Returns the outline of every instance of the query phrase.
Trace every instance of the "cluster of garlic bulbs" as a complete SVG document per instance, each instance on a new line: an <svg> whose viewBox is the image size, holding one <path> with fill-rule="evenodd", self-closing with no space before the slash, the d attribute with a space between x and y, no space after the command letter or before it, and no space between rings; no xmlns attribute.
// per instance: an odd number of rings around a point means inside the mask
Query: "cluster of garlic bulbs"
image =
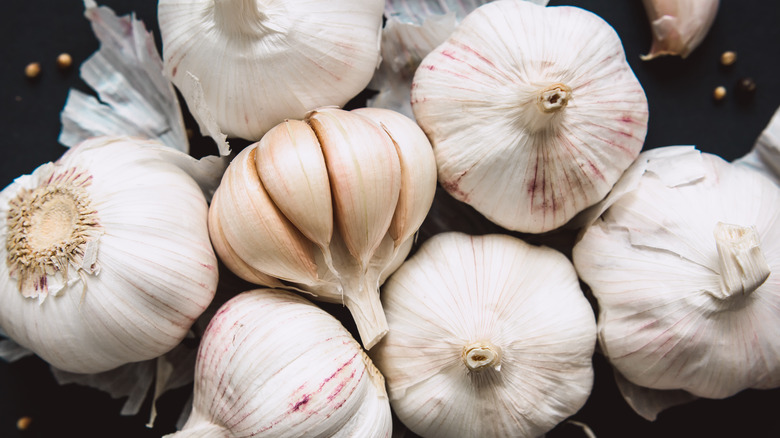
<svg viewBox="0 0 780 438"><path fill-rule="evenodd" d="M42 165L31 174L20 177L0 193L0 212L3 261L0 265L0 326L13 340L34 352L58 369L78 373L95 373L111 369L126 363L155 358L171 350L182 340L193 323L211 301L217 286L217 261L209 241L206 198L195 180L165 156L178 153L154 142L118 137L98 137L75 146L55 162Z"/></svg>
<svg viewBox="0 0 780 438"><path fill-rule="evenodd" d="M247 281L273 287L290 287L311 293L316 299L345 304L354 317L364 346L369 349L386 333L387 328L379 297L379 286L397 267L410 251L413 237L431 207L436 185L436 169L430 144L418 126L404 116L390 110L367 108L349 111L333 108L323 108L311 112L305 120L289 120L274 127L258 142L244 149L229 165L210 207L210 232L217 253L229 268Z"/></svg>
<svg viewBox="0 0 780 438"><path fill-rule="evenodd" d="M539 233L558 228L583 209L601 200L641 150L647 127L648 109L644 91L627 63L620 39L610 25L594 14L576 7L544 7L525 1L504 0L484 4L468 15L446 41L426 56L414 76L411 105L416 119L431 140L435 150L440 183L454 197L470 205L495 223L512 230Z"/></svg>

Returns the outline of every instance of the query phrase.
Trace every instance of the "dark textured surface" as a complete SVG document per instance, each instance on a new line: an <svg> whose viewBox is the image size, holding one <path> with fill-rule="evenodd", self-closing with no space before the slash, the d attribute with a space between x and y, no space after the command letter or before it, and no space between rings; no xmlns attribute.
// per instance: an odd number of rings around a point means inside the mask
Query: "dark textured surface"
<svg viewBox="0 0 780 438"><path fill-rule="evenodd" d="M643 63L638 56L650 49L650 29L640 0L585 0L565 2L552 0L550 5L571 4L593 11L613 25L625 44L627 57L649 98L650 120L645 148L688 143L731 160L747 152L780 103L780 84L777 79L780 66L780 4L773 2L752 3L752 8L734 0L723 0L714 26L702 45L687 59L665 58ZM28 173L43 162L54 160L66 150L56 142L60 129L59 114L70 86L89 91L78 77L78 65L98 48L80 0L6 2L7 11L0 16L0 34L2 59L0 97L0 132L5 133L0 154L0 188L19 175ZM74 385L56 386L46 364L36 358L27 358L12 364L0 363L0 437L102 436L123 437L155 437L171 431L191 388L186 387L166 395L160 402L157 426L150 430L145 427L150 403L148 399L137 417L120 417L121 402L95 390ZM599 354L595 358L596 375L594 391L586 406L572 418L590 425L598 437L780 437L780 420L777 416L780 390L762 391L748 390L726 400L701 400L663 412L655 422L647 422L632 412L621 398L612 379L610 368ZM446 228L481 233L501 230L441 193L435 204L440 213L425 224L421 239ZM134 11L157 36L155 1L110 0L99 3L111 6L120 16ZM735 100L736 83L742 77L753 77L758 89L750 102ZM221 292L237 292L249 286L222 270ZM580 428L565 424L548 433L548 437L584 437ZM36 81L26 80L23 67L33 60L42 63L42 73ZM718 66L719 55L727 49L738 52L738 61L729 69ZM56 68L56 55L69 51L75 66L63 73ZM214 151L208 140L195 138L192 153L200 155ZM722 84L729 92L723 102L713 102L712 90ZM16 430L16 420L24 415L33 418L30 428L24 432ZM340 306L328 306L328 310L344 316ZM565 247L567 235L557 239ZM351 321L345 318L345 325L352 330Z"/></svg>

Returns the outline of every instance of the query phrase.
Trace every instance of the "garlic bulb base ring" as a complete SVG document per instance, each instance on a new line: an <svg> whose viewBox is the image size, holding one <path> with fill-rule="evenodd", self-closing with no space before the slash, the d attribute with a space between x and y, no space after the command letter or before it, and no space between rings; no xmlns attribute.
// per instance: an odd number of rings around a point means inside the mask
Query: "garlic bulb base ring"
<svg viewBox="0 0 780 438"><path fill-rule="evenodd" d="M488 342L476 342L463 347L462 359L469 371L481 371L488 368L499 370L501 358L500 349Z"/></svg>
<svg viewBox="0 0 780 438"><path fill-rule="evenodd" d="M539 110L543 113L548 114L557 112L563 110L567 105L571 97L572 89L568 86L561 83L556 83L539 90L536 104Z"/></svg>

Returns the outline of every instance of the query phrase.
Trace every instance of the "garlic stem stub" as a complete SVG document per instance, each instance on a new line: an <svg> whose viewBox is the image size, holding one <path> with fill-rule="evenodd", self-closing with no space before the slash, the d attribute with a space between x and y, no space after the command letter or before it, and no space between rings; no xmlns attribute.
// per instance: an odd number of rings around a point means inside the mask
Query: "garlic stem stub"
<svg viewBox="0 0 780 438"><path fill-rule="evenodd" d="M387 328L379 297L379 285L403 260L410 250L413 238L431 206L436 187L436 169L431 144L413 120L393 111L375 108L365 108L349 111L333 108L322 108L312 112L303 120L288 120L274 127L259 141L240 152L227 169L210 207L210 234L218 255L229 269L247 281L273 287L286 287L312 294L316 299L345 304L354 317L363 345L369 349L386 333Z"/></svg>
<svg viewBox="0 0 780 438"><path fill-rule="evenodd" d="M780 188L759 172L729 163L714 155L702 153L692 147L666 147L644 152L622 178L629 182L597 221L585 229L573 252L574 263L583 281L590 286L599 305L599 339L606 357L628 381L643 387L662 390L683 390L702 398L726 398L748 388L766 389L780 386L780 319L777 312L780 307L780 210Z"/></svg>
<svg viewBox="0 0 780 438"><path fill-rule="evenodd" d="M180 154L157 142L118 137L101 137L86 141L72 148L56 162L42 165L31 174L20 177L0 193L0 215L2 219L3 261L0 265L0 327L17 343L33 351L56 368L76 373L98 373L129 363L155 358L169 351L183 339L193 322L207 307L214 295L218 279L216 258L209 241L206 219L207 207L204 195L196 182L176 164L163 159L168 154Z"/></svg>
<svg viewBox="0 0 780 438"><path fill-rule="evenodd" d="M379 63L380 41L384 0L291 0L274 2L259 0L161 0L158 5L158 17L162 40L165 72L182 93L187 104L204 132L210 132L204 112L214 116L219 130L230 137L238 137L253 141L259 140L267 130L286 119L301 119L309 110L328 105L344 105L366 87ZM203 92L190 83L193 77Z"/></svg>
<svg viewBox="0 0 780 438"><path fill-rule="evenodd" d="M381 291L390 331L369 353L386 380L391 405L400 420L417 435L428 438L539 437L581 408L590 394L593 382L592 357L596 342L596 322L592 308L582 292L573 265L563 254L549 248L530 245L517 238L500 234L473 236L457 232L446 232L433 236L389 278Z"/></svg>
<svg viewBox="0 0 780 438"><path fill-rule="evenodd" d="M411 103L415 118L434 145L440 184L455 198L470 205L492 221L510 230L540 234L558 228L584 209L602 199L641 150L647 129L648 107L644 91L626 60L621 41L612 27L593 13L574 7L544 7L525 1L499 0L480 6L466 17L448 39L424 58L414 75Z"/></svg>
<svg viewBox="0 0 780 438"><path fill-rule="evenodd" d="M383 379L361 347L335 318L300 296L283 290L259 289L238 294L220 308L204 333L196 363L193 406L191 414L183 428L169 437L299 437L367 437L390 438L392 425L391 414Z"/></svg>

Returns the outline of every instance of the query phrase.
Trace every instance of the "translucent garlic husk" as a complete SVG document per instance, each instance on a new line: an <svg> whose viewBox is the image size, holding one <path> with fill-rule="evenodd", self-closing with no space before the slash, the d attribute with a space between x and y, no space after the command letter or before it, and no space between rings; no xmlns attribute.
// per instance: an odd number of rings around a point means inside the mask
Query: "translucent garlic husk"
<svg viewBox="0 0 780 438"><path fill-rule="evenodd" d="M730 164L716 156L699 152L692 147L669 147L650 150L642 154L617 185L621 189L608 198L604 214L585 230L573 251L573 259L579 275L591 288L599 306L599 340L606 357L629 382L644 387L662 390L680 389L700 397L725 398L747 388L772 388L780 386L780 321L777 310L780 306L780 213L780 188L757 172Z"/></svg>
<svg viewBox="0 0 780 438"><path fill-rule="evenodd" d="M549 248L533 246L511 236L497 234L474 237L459 232L447 232L432 237L387 280L382 295L390 331L369 354L386 379L392 408L397 416L410 430L423 437L538 437L581 408L590 394L593 381L592 357L596 341L596 324L593 310L581 290L572 263L562 254Z"/></svg>
<svg viewBox="0 0 780 438"><path fill-rule="evenodd" d="M298 295L281 290L259 289L240 294L223 305L211 321L202 339L196 363L193 410L183 430L168 436L175 437L221 437L225 436L288 437L390 437L392 426L391 414L383 379L361 347L335 318Z"/></svg>
<svg viewBox="0 0 780 438"><path fill-rule="evenodd" d="M305 120L289 120L273 128L260 141L244 149L232 162L225 174L210 207L210 232L217 254L229 269L247 281L273 287L286 287L310 293L317 299L346 305L354 317L363 345L369 349L383 336L387 328L379 297L379 285L403 260L411 248L413 238L431 206L436 187L436 169L430 144L424 134L412 120L393 111L375 108L365 108L349 111L333 108L323 108L310 113Z"/></svg>
<svg viewBox="0 0 780 438"><path fill-rule="evenodd" d="M168 159L171 154L181 154L155 142L119 137L102 137L86 141L71 149L55 162L42 165L31 174L19 177L0 194L0 215L2 219L3 261L0 265L0 326L14 341L33 351L56 368L75 373L99 373L127 363L155 358L174 348L185 336L191 325L211 301L218 283L217 262L208 237L206 200L199 186L184 170Z"/></svg>
<svg viewBox="0 0 780 438"><path fill-rule="evenodd" d="M649 54L641 56L644 61L667 55L674 55L686 58L695 48L699 46L708 33L714 21L719 5L719 0L642 0L651 25L653 36L653 40Z"/></svg>
<svg viewBox="0 0 780 438"><path fill-rule="evenodd" d="M165 71L180 90L191 110L204 105L215 118L219 129L228 136L257 140L269 129L287 118L302 119L308 111L327 105L343 105L366 87L378 65L383 6L383 0L295 0L280 2L253 0L160 0L158 7L158 17L162 40ZM202 110L195 110L194 114L204 132L208 132ZM197 82L202 90L202 97L192 86L191 81Z"/></svg>
<svg viewBox="0 0 780 438"><path fill-rule="evenodd" d="M434 147L440 183L454 197L470 205L491 220L505 228L524 232L539 233L558 228L580 211L602 199L640 151L646 134L648 109L644 91L626 61L621 41L611 26L594 14L575 7L543 7L524 1L500 0L483 5L467 16L447 41L426 56L415 74L412 90L412 108L417 121L429 137Z"/></svg>

